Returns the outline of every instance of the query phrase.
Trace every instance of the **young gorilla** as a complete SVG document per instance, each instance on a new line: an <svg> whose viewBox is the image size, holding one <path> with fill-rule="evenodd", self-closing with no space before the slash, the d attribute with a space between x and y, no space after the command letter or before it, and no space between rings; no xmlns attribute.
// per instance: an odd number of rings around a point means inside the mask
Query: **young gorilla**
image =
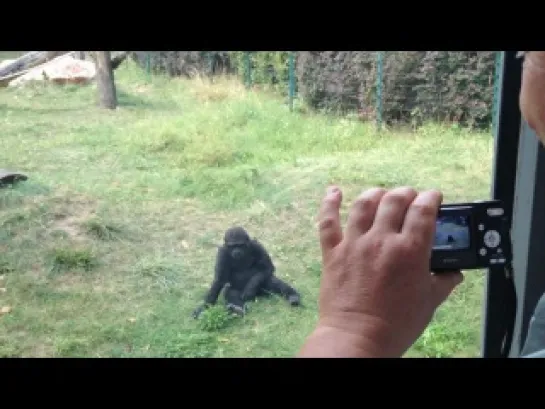
<svg viewBox="0 0 545 409"><path fill-rule="evenodd" d="M198 317L207 306L215 304L222 289L227 285L224 295L228 310L243 315L246 311L246 302L252 300L257 296L269 294L277 294L286 298L291 305L296 306L300 304L300 296L295 289L275 276L275 267L270 256L263 246L255 239L251 239L243 227L231 227L224 233L224 245L219 248L217 253L214 280L205 298L204 304L198 307L193 313L194 319Z"/></svg>

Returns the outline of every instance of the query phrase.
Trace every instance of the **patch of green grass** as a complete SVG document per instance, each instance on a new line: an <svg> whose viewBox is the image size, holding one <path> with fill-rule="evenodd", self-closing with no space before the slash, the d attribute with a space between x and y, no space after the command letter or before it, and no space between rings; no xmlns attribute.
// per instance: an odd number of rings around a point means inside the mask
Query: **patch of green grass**
<svg viewBox="0 0 545 409"><path fill-rule="evenodd" d="M138 262L134 267L134 272L149 284L158 291L171 292L175 292L180 289L180 285L183 280L184 267L180 262L172 261L167 259L155 258L154 259L142 258Z"/></svg>
<svg viewBox="0 0 545 409"><path fill-rule="evenodd" d="M123 64L116 72L120 106L115 112L95 107L95 85L66 87L40 84L0 90L1 166L27 173L29 180L0 191L0 274L5 276L0 304L12 306L11 312L0 317L0 356L66 356L279 357L295 355L316 322L321 266L314 218L327 184L338 183L344 191L343 215L353 199L362 189L377 185L390 187L402 184L423 188L441 188L446 202L479 199L488 197L493 144L492 135L428 123L416 132L386 131L377 134L373 124L311 113L302 107L291 114L283 99L245 89L240 82L227 78L213 81L174 79L147 75L132 64ZM195 321L191 315L212 282L215 254L224 230L234 224L243 225L270 250L280 276L300 290L304 306L295 309L276 296L251 303L247 316L233 318L219 306ZM433 323L407 356L474 356L478 353L484 273L473 271L436 315Z"/></svg>
<svg viewBox="0 0 545 409"><path fill-rule="evenodd" d="M58 272L64 272L72 270L81 269L85 271L91 271L98 263L95 257L90 250L86 249L56 248L51 252L52 266L53 271Z"/></svg>
<svg viewBox="0 0 545 409"><path fill-rule="evenodd" d="M93 237L97 239L106 241L115 240L121 238L123 234L123 229L113 224L109 224L97 218L93 218L84 222L84 226L87 233Z"/></svg>
<svg viewBox="0 0 545 409"><path fill-rule="evenodd" d="M3 275L12 273L16 270L15 269L9 260L2 254L1 256L0 254L0 275L4 276Z"/></svg>
<svg viewBox="0 0 545 409"><path fill-rule="evenodd" d="M455 292L437 312L433 322L426 330L408 354L410 356L441 357L464 357L477 355L480 343L481 315L481 305L484 293L484 271L475 270L467 273L465 283L455 290Z"/></svg>
<svg viewBox="0 0 545 409"><path fill-rule="evenodd" d="M199 319L198 323L199 328L205 331L212 332L220 331L228 326L236 316L227 312L223 305L215 305L203 311Z"/></svg>

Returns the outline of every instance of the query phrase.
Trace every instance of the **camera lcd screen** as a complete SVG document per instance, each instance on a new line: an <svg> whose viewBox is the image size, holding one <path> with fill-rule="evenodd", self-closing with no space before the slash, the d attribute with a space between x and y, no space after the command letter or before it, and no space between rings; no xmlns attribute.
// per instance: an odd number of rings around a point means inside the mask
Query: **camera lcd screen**
<svg viewBox="0 0 545 409"><path fill-rule="evenodd" d="M437 220L436 224L435 241L433 248L437 250L466 250L470 248L470 234L469 217L464 215L440 215Z"/></svg>

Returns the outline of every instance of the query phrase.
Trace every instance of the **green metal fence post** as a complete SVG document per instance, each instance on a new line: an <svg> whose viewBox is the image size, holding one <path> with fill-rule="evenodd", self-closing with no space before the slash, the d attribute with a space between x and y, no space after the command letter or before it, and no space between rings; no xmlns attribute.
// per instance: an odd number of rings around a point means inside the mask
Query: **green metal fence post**
<svg viewBox="0 0 545 409"><path fill-rule="evenodd" d="M290 112L294 111L293 110L294 103L295 89L295 59L294 52L290 52L289 55L289 67L288 65L289 71L289 102Z"/></svg>
<svg viewBox="0 0 545 409"><path fill-rule="evenodd" d="M207 58L208 68L208 76L212 77L213 73L213 67L214 57L213 52L206 51L205 54L206 60Z"/></svg>
<svg viewBox="0 0 545 409"><path fill-rule="evenodd" d="M377 60L376 62L377 66L376 89L376 121L377 127L380 131L382 124L383 98L383 51L378 51L377 54Z"/></svg>
<svg viewBox="0 0 545 409"><path fill-rule="evenodd" d="M500 76L500 71L502 66L503 60L503 52L497 51L495 57L494 82L493 90L494 96L493 94L492 121L492 129L493 135L496 135L497 128L498 124L499 110L499 98Z"/></svg>
<svg viewBox="0 0 545 409"><path fill-rule="evenodd" d="M245 84L248 89L252 86L251 65L251 59L250 52L245 52L244 55L244 64Z"/></svg>
<svg viewBox="0 0 545 409"><path fill-rule="evenodd" d="M151 54L148 52L146 56L146 71L148 78L148 80L151 80Z"/></svg>

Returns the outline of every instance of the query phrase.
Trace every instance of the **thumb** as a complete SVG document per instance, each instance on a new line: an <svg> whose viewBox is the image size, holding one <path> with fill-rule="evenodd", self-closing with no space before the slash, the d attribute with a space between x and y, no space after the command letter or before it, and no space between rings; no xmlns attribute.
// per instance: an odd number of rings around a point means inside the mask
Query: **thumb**
<svg viewBox="0 0 545 409"><path fill-rule="evenodd" d="M433 296L434 296L436 305L438 306L442 304L450 295L456 286L457 286L463 282L464 277L460 271L455 271L451 272L446 272L432 275Z"/></svg>

